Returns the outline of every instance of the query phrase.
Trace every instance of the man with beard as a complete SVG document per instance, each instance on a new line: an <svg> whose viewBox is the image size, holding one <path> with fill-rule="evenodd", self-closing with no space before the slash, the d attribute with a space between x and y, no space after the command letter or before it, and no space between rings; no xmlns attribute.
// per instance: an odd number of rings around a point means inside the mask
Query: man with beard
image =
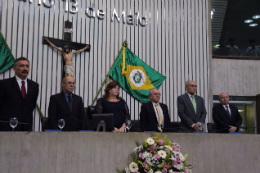
<svg viewBox="0 0 260 173"><path fill-rule="evenodd" d="M79 53L84 51L84 50L89 48L89 45L88 45L82 49L72 52L70 52L70 47L66 45L63 48L63 50L59 48L49 41L48 38L45 37L45 41L49 43L50 45L51 46L61 52L63 56L65 64L64 68L65 76L69 76L73 77L74 75L75 67L72 61L73 57L74 54Z"/></svg>
<svg viewBox="0 0 260 173"><path fill-rule="evenodd" d="M15 77L6 79L0 81L0 131L11 131L12 129L9 124L10 118L14 117L18 119L19 124L17 126L14 130L17 131L31 131L32 127L33 113L34 108L36 107L36 103L39 91L39 84L27 78L30 68L30 64L27 58L21 57L15 60L13 68L15 72Z"/></svg>

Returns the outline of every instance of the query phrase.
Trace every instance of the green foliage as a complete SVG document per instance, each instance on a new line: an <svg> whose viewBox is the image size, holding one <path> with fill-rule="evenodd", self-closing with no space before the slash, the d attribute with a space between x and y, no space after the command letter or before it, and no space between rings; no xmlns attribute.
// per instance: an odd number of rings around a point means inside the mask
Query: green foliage
<svg viewBox="0 0 260 173"><path fill-rule="evenodd" d="M117 173L126 173L125 170L121 170L117 168L116 169Z"/></svg>

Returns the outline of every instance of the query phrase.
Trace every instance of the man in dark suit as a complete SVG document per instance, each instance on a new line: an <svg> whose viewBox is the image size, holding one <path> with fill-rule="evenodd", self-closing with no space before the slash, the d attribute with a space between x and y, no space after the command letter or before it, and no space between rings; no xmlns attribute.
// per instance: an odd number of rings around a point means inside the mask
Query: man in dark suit
<svg viewBox="0 0 260 173"><path fill-rule="evenodd" d="M39 91L39 85L35 82L27 78L30 68L30 64L27 58L22 57L17 59L16 60L12 69L15 71L15 77L6 79L0 81L0 120L3 122L0 122L0 131L13 131L9 124L10 118L14 117L18 119L19 124L15 127L15 131L32 131L33 111L36 106L36 103Z"/></svg>
<svg viewBox="0 0 260 173"><path fill-rule="evenodd" d="M187 132L200 131L201 128L205 122L206 115L207 113L205 107L203 98L194 94L197 92L197 85L195 81L190 80L185 83L185 88L187 92L185 94L178 96L177 101L178 114L181 120L182 126L183 126L183 130Z"/></svg>
<svg viewBox="0 0 260 173"><path fill-rule="evenodd" d="M154 88L150 90L149 93L150 102L142 104L141 108L140 117L140 121L141 131L167 131L167 128L169 128L170 119L169 116L168 109L167 105L163 104L164 103L159 103L160 97L160 91L156 88Z"/></svg>
<svg viewBox="0 0 260 173"><path fill-rule="evenodd" d="M213 119L215 123L217 128L216 132L220 133L237 132L242 123L242 118L239 113L237 108L231 105L229 105L229 95L226 93L224 92L219 95L219 102L221 103L213 107Z"/></svg>
<svg viewBox="0 0 260 173"><path fill-rule="evenodd" d="M61 130L66 131L74 131L85 130L86 128L85 123L86 125L86 118L84 109L84 105L81 97L71 93L73 92L75 85L75 81L73 77L69 76L63 78L62 85L63 91L60 93L55 95L51 95L50 100L48 112L49 114L48 118L49 124L50 129L59 129L58 126L58 120L62 118L65 122L65 127Z"/></svg>

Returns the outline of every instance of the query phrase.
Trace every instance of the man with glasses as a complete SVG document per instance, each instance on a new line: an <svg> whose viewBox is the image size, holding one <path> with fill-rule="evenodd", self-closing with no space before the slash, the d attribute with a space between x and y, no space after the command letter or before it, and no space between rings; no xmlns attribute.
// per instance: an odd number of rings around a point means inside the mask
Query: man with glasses
<svg viewBox="0 0 260 173"><path fill-rule="evenodd" d="M160 97L160 91L156 88L154 88L150 90L149 93L150 102L142 104L141 108L140 117L140 121L141 131L159 131L157 132L167 131L167 128L169 128L170 119L169 116L168 109L167 105L163 104L164 103L159 103Z"/></svg>
<svg viewBox="0 0 260 173"><path fill-rule="evenodd" d="M231 105L229 105L229 95L226 93L224 92L219 95L219 102L221 103L213 107L213 119L217 127L217 128L216 132L220 133L237 132L242 123L242 118L240 114L239 113L237 108Z"/></svg>
<svg viewBox="0 0 260 173"><path fill-rule="evenodd" d="M199 131L203 128L203 124L205 123L206 114L207 114L205 107L204 101L202 97L195 95L197 91L197 85L195 81L190 80L185 83L185 88L187 92L185 94L178 96L177 100L178 114L181 120L181 122L183 126L183 131L184 131L188 132Z"/></svg>
<svg viewBox="0 0 260 173"><path fill-rule="evenodd" d="M86 129L86 118L84 109L84 105L81 97L72 93L74 89L75 85L75 81L73 77L69 76L67 76L63 78L62 82L62 86L63 90L61 93L55 95L51 95L50 100L48 112L48 116L49 128L52 129L58 129L58 120L62 118L65 122L65 127L61 130L66 131L77 131Z"/></svg>

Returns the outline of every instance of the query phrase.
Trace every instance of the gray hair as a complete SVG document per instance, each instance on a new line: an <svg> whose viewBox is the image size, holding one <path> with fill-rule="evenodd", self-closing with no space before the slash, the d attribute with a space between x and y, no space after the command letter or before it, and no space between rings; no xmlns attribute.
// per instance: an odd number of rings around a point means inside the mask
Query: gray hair
<svg viewBox="0 0 260 173"><path fill-rule="evenodd" d="M190 81L192 81L194 80L189 80L185 82L185 87L189 86ZM194 81L194 82L195 82L196 81Z"/></svg>
<svg viewBox="0 0 260 173"><path fill-rule="evenodd" d="M149 95L152 95L152 90L157 89L155 90L160 90L157 88L153 88L149 90Z"/></svg>
<svg viewBox="0 0 260 173"><path fill-rule="evenodd" d="M24 57L19 57L21 58L17 58L14 63L13 67L17 66L17 62L22 60L25 61L23 60L28 61L29 65L30 65L30 63L28 59Z"/></svg>
<svg viewBox="0 0 260 173"><path fill-rule="evenodd" d="M62 80L62 82L66 82L67 81L67 77L72 77L75 81L74 77L70 76L65 76Z"/></svg>

